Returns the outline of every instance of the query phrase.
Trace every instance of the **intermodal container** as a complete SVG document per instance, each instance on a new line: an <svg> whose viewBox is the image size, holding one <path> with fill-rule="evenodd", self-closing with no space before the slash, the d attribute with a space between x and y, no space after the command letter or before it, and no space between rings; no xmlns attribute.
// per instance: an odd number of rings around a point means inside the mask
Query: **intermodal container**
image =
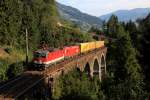
<svg viewBox="0 0 150 100"><path fill-rule="evenodd" d="M81 53L87 52L95 49L95 42L88 42L86 43L80 43L80 47Z"/></svg>
<svg viewBox="0 0 150 100"><path fill-rule="evenodd" d="M104 41L96 41L95 44L96 48L100 48L104 46Z"/></svg>
<svg viewBox="0 0 150 100"><path fill-rule="evenodd" d="M88 51L96 49L95 48L95 42L90 42L88 43L89 47L89 50Z"/></svg>
<svg viewBox="0 0 150 100"><path fill-rule="evenodd" d="M89 50L89 46L88 43L80 43L80 52L83 53L88 51Z"/></svg>

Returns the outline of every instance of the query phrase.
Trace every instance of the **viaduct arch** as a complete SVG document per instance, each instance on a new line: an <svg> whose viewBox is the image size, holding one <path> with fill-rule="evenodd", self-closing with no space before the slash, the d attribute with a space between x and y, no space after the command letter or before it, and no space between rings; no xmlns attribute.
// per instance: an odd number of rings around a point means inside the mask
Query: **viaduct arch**
<svg viewBox="0 0 150 100"><path fill-rule="evenodd" d="M106 53L104 52L100 53L99 55L95 55L94 58L91 59L86 62L83 66L85 66L83 71L82 69L81 71L86 73L88 76L89 77L93 77L98 76L101 81L104 77L105 79L106 71L106 58L105 60L106 56Z"/></svg>

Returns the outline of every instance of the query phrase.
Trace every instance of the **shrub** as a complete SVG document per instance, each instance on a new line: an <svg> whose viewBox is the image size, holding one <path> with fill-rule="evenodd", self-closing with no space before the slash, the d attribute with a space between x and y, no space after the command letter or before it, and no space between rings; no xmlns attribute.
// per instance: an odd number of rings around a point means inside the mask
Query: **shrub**
<svg viewBox="0 0 150 100"><path fill-rule="evenodd" d="M8 68L8 62L5 60L0 59L0 82L6 80L7 78L6 73L5 73Z"/></svg>
<svg viewBox="0 0 150 100"><path fill-rule="evenodd" d="M10 65L7 71L7 75L9 79L14 77L20 74L24 71L23 62L16 62L18 63L14 63Z"/></svg>

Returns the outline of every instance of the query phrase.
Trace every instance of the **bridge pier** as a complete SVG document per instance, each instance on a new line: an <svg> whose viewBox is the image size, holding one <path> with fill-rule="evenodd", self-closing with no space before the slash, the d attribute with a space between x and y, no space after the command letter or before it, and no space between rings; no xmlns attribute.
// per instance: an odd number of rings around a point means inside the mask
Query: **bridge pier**
<svg viewBox="0 0 150 100"><path fill-rule="evenodd" d="M104 55L102 53L100 62L101 66L101 77L102 79L105 78L107 72L106 71L106 60Z"/></svg>
<svg viewBox="0 0 150 100"><path fill-rule="evenodd" d="M44 82L47 93L47 95L52 96L52 95L54 91L54 87L53 89L54 85L54 78L50 76L45 78L45 82Z"/></svg>

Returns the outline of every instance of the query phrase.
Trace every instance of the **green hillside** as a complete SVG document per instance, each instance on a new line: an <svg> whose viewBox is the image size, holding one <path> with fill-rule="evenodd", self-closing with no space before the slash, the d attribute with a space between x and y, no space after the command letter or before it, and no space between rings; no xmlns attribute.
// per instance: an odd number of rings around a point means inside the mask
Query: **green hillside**
<svg viewBox="0 0 150 100"><path fill-rule="evenodd" d="M91 37L87 34L82 34L78 28L74 28L72 24L65 21L59 19L59 17L56 5L55 0L2 0L0 4L0 50L1 48L0 55L0 81L9 79L9 76L11 76L10 78L22 72L23 70L22 65L23 67L23 63L25 60L25 35L26 29L28 30L29 48L29 55L30 61L32 58L32 52L40 47L41 43L45 43L50 47L58 48L67 45L75 44L77 42L86 41L90 41ZM13 70L12 71L12 75L6 75L9 69ZM62 23L62 26L58 25L58 23Z"/></svg>

